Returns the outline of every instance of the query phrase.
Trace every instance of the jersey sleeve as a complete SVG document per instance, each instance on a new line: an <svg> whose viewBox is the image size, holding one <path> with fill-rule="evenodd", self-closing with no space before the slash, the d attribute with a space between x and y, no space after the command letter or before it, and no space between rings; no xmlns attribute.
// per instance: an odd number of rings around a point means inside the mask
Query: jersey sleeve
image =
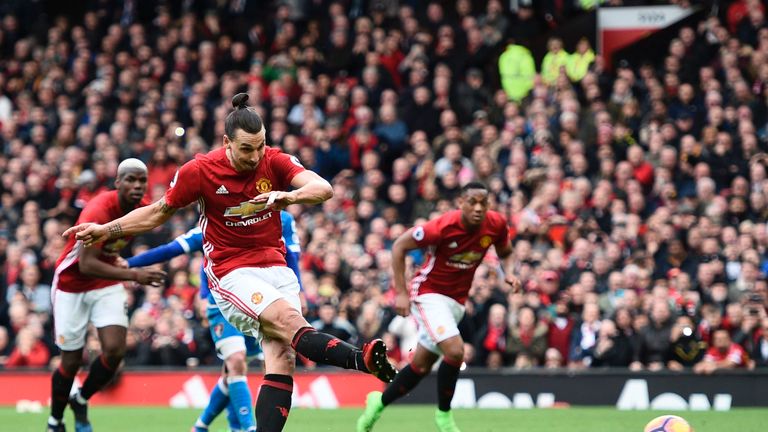
<svg viewBox="0 0 768 432"><path fill-rule="evenodd" d="M439 241L441 237L442 226L440 217L426 223L415 227L412 232L412 237L420 248L424 248L429 246L436 245Z"/></svg>
<svg viewBox="0 0 768 432"><path fill-rule="evenodd" d="M188 205L198 199L200 195L200 168L197 160L192 160L183 165L177 172L170 184L170 188L166 191L165 198L166 204L174 208L182 208Z"/></svg>
<svg viewBox="0 0 768 432"><path fill-rule="evenodd" d="M498 223L498 234L495 240L494 246L497 251L501 248L509 244L509 230L508 225L506 219L500 215Z"/></svg>
<svg viewBox="0 0 768 432"><path fill-rule="evenodd" d="M203 238L201 229L199 227L195 227L184 234L176 238L175 241L179 243L184 250L185 253L188 253L198 251L202 251L202 246Z"/></svg>
<svg viewBox="0 0 768 432"><path fill-rule="evenodd" d="M303 166L296 156L286 154L282 152L277 152L272 158L272 168L278 179L285 182L282 188L287 189L290 185L294 177L305 170Z"/></svg>

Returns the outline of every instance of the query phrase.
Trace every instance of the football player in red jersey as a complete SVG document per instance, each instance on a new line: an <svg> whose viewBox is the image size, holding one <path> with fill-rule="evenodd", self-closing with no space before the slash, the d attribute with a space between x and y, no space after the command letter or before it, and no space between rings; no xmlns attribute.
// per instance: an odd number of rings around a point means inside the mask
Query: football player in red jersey
<svg viewBox="0 0 768 432"><path fill-rule="evenodd" d="M75 432L87 432L92 430L87 416L87 400L111 380L124 356L128 321L125 308L127 296L122 281L133 280L143 284L160 284L166 276L163 271L148 268L128 269L116 264L120 250L128 244L130 238L113 239L105 242L98 247L86 248L72 236L68 241L56 265L52 287L52 297L56 344L61 350L61 364L52 377L51 415L48 421L48 432L64 431L63 413L68 402L75 413ZM115 191L103 192L88 202L78 219L78 223L106 223L129 212L139 206L148 204L142 201L147 188L147 168L139 159L125 159L118 167ZM89 321L97 328L102 354L91 364L89 374L78 393L70 398L70 390L83 358L83 350Z"/></svg>
<svg viewBox="0 0 768 432"><path fill-rule="evenodd" d="M463 187L459 209L447 213L422 225L411 228L397 239L392 250L392 264L394 273L395 307L398 314L406 316L412 313L419 326L419 343L410 364L403 368L384 392L373 392L368 395L366 410L357 422L357 432L370 431L385 407L412 390L429 371L442 354L443 359L438 371L438 408L435 419L439 432L458 432L450 410L451 401L464 355L464 342L459 333L458 324L464 314L465 305L475 272L492 244L499 258L509 258L512 252L506 219L500 214L489 210L488 190L483 184L472 182ZM405 259L407 252L419 248L427 248L426 262L411 281L410 291L406 288L405 273ZM513 275L507 275L505 280L517 291L521 283Z"/></svg>
<svg viewBox="0 0 768 432"><path fill-rule="evenodd" d="M380 339L369 342L362 350L312 328L302 316L298 282L295 275L286 265L279 211L291 204L318 204L330 198L334 192L329 183L315 173L304 168L296 157L266 146L266 131L261 118L253 108L247 106L248 94L240 93L233 98L234 111L226 117L223 147L204 155L200 154L180 168L164 198L155 203L104 225L86 224L71 228L64 235L74 234L87 245L102 241L145 232L167 221L177 209L197 201L201 210L200 224L204 238L203 248L212 295L227 320L246 335L253 335L260 340L265 356L265 375L255 408L259 431L281 431L290 408L296 352L315 362L368 372L385 382L391 381L396 372L386 357L386 346Z"/></svg>

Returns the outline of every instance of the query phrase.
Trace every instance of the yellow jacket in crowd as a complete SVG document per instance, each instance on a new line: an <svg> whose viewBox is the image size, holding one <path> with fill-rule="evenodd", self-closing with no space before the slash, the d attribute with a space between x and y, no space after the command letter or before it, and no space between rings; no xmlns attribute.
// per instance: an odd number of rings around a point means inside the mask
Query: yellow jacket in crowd
<svg viewBox="0 0 768 432"><path fill-rule="evenodd" d="M509 44L506 49L501 55L499 59L499 68L501 79L501 84L509 99L518 102L525 98L533 87L536 71L534 59L530 51L523 46L514 44Z"/></svg>

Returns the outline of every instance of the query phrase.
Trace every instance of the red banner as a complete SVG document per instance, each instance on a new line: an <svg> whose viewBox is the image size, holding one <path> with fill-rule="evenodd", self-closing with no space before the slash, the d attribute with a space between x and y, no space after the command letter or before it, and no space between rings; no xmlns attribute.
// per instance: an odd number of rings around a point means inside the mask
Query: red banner
<svg viewBox="0 0 768 432"><path fill-rule="evenodd" d="M684 8L677 6L641 6L639 7L616 7L600 8L597 13L598 41L598 51L602 56L608 69L612 69L612 56L614 52L675 23L689 16L694 10L690 8Z"/></svg>
<svg viewBox="0 0 768 432"><path fill-rule="evenodd" d="M90 401L95 405L128 405L186 407L205 407L211 390L218 380L219 374L215 372L186 371L182 372L136 372L130 371L122 374L116 384L95 395ZM318 408L363 407L367 392L384 389L383 384L375 378L362 373L333 373L325 374L313 372L294 375L293 406ZM0 405L16 405L20 402L47 405L50 398L50 374L41 372L34 373L14 373L2 372L0 376ZM251 374L249 378L249 384L254 395L256 395L262 379L262 374ZM86 376L82 373L75 382L75 386L80 386Z"/></svg>

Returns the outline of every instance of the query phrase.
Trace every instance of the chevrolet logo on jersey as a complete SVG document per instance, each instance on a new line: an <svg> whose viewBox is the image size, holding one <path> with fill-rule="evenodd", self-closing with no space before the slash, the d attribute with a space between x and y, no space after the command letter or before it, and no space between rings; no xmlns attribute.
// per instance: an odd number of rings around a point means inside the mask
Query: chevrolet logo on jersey
<svg viewBox="0 0 768 432"><path fill-rule="evenodd" d="M453 255L448 259L447 264L453 267L463 269L468 269L472 267L479 261L483 258L484 254L478 252L472 251L468 251L463 253Z"/></svg>
<svg viewBox="0 0 768 432"><path fill-rule="evenodd" d="M239 217L243 219L254 215L264 210L266 206L266 203L253 203L249 201L244 201L246 202L242 202L237 206L227 208L224 215L226 217Z"/></svg>

